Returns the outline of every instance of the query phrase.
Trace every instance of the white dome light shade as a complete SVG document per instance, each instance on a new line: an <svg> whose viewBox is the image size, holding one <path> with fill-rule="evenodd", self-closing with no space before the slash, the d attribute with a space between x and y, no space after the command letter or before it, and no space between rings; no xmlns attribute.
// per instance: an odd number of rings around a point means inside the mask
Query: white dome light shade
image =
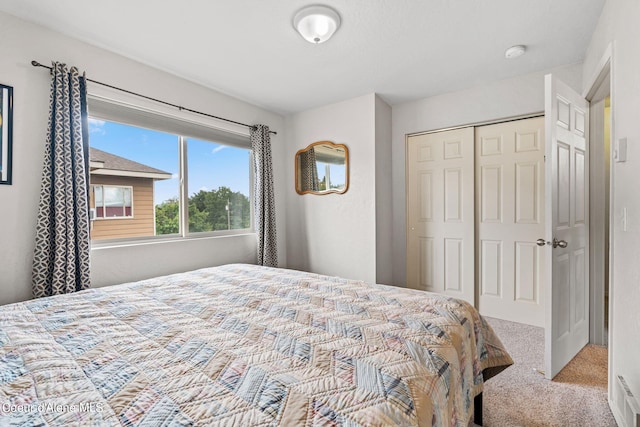
<svg viewBox="0 0 640 427"><path fill-rule="evenodd" d="M513 59L523 55L526 51L526 47L523 45L516 45L509 48L505 51L505 58L509 59Z"/></svg>
<svg viewBox="0 0 640 427"><path fill-rule="evenodd" d="M326 6L315 5L304 8L295 15L293 20L293 24L297 31L301 34L303 38L311 43L318 44L326 41L336 32L340 25L340 17L336 11Z"/></svg>

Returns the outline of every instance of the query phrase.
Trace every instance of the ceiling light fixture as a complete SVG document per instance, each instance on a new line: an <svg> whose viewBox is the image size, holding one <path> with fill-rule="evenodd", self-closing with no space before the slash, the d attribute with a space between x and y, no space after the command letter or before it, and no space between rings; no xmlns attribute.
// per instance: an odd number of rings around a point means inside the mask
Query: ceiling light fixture
<svg viewBox="0 0 640 427"><path fill-rule="evenodd" d="M527 48L523 45L516 45L509 48L505 51L505 58L509 59L513 59L521 56L525 53L526 49Z"/></svg>
<svg viewBox="0 0 640 427"><path fill-rule="evenodd" d="M318 44L327 41L336 32L340 25L340 17L336 11L326 6L318 5L313 5L304 8L297 12L293 20L293 25L303 38L311 43Z"/></svg>

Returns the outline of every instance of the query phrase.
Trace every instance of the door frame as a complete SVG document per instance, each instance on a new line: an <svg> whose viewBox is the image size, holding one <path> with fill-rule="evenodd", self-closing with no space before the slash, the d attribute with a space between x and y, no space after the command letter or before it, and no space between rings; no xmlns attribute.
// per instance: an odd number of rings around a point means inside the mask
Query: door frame
<svg viewBox="0 0 640 427"><path fill-rule="evenodd" d="M614 323L613 318L613 296L615 291L613 278L614 253L613 249L614 237L614 190L615 172L613 156L610 156L609 211L609 269L608 282L609 286L608 321L608 397L609 405L613 410L612 391L614 383L614 376L612 368L613 352L612 340ZM610 140L612 145L615 140L615 101L614 47L614 43L609 43L596 67L592 76L584 87L583 97L590 103L609 75L610 121ZM604 314L594 309L594 304L601 302L594 298L596 289L590 289L590 315L596 317L590 325L599 325L598 327L604 328ZM590 338L594 335L590 332ZM604 299L604 288L602 295Z"/></svg>
<svg viewBox="0 0 640 427"><path fill-rule="evenodd" d="M477 122L471 122L471 123L436 129L405 134L405 148L409 137L417 136L427 134L436 133L470 127L476 127L497 124L544 116L544 110L520 115L512 116Z"/></svg>

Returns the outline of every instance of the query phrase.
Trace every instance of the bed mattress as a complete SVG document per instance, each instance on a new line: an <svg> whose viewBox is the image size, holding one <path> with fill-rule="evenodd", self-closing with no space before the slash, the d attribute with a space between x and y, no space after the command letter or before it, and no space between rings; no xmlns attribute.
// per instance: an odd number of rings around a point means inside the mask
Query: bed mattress
<svg viewBox="0 0 640 427"><path fill-rule="evenodd" d="M492 374L513 363L509 355L486 321L468 303L436 294L296 271L239 264L233 264L66 295L44 298L0 307L0 425L33 426L47 425L146 426L170 425L281 426L467 426L473 412L473 397L481 392L488 373Z"/></svg>

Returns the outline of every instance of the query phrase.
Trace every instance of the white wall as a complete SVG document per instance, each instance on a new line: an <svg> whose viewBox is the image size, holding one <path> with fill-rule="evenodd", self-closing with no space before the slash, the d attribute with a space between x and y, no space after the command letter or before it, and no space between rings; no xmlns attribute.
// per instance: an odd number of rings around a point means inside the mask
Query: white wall
<svg viewBox="0 0 640 427"><path fill-rule="evenodd" d="M376 212L376 283L389 284L393 282L393 218L392 195L392 108L376 95L375 104L375 172Z"/></svg>
<svg viewBox="0 0 640 427"><path fill-rule="evenodd" d="M31 269L37 209L47 122L50 77L45 69L30 66L31 59L46 63L54 60L77 66L86 72L88 77L191 108L250 124L257 123L267 124L281 135L272 138L278 220L279 261L282 265L286 265L285 183L290 184L291 176L285 176L286 164L291 158L284 155L284 120L281 116L87 44L23 21L0 12L0 83L14 87L13 185L0 187L0 304L25 300L31 297ZM223 238L196 240L181 243L145 245L126 248L92 250L92 281L98 286L151 276L159 272L166 273L234 261L251 261L256 244L253 236L235 236ZM89 93L96 88L90 84Z"/></svg>
<svg viewBox="0 0 640 427"><path fill-rule="evenodd" d="M384 118L386 111L387 120L391 109L371 94L292 115L287 118L287 155L289 167L287 173L289 180L287 187L287 250L289 267L325 274L334 275L373 282L377 281L376 250L376 179L376 130L380 129L382 144L388 131ZM345 194L311 195L297 195L294 186L294 156L297 151L314 142L322 140L345 144L348 148L350 162L349 167L350 181L348 190ZM376 118L381 119L381 127L376 127Z"/></svg>
<svg viewBox="0 0 640 427"><path fill-rule="evenodd" d="M551 72L576 89L581 89L581 66L576 64L543 72L539 72L461 91L436 96L394 106L392 110L393 148L392 170L393 174L393 285L404 286L406 282L406 220L405 167L405 138L407 134L481 122L540 112L544 112L544 75Z"/></svg>
<svg viewBox="0 0 640 427"><path fill-rule="evenodd" d="M637 45L640 38L640 3L636 0L607 0L586 55L583 68L584 83L590 82L597 71L597 65L609 44L613 43L612 86L612 116L613 140L626 137L628 141L628 160L624 163L614 163L612 171L613 189L611 196L613 200L611 218L613 222L612 277L609 294L613 305L609 324L613 334L610 344L611 357L610 379L615 385L615 377L623 375L636 399L640 402L640 309L640 264L638 260L640 253L640 198L637 190L640 174L640 131L638 124L640 116L640 50ZM622 403L622 397L613 386L613 401L614 415ZM623 208L627 209L627 231L623 230L621 218Z"/></svg>

